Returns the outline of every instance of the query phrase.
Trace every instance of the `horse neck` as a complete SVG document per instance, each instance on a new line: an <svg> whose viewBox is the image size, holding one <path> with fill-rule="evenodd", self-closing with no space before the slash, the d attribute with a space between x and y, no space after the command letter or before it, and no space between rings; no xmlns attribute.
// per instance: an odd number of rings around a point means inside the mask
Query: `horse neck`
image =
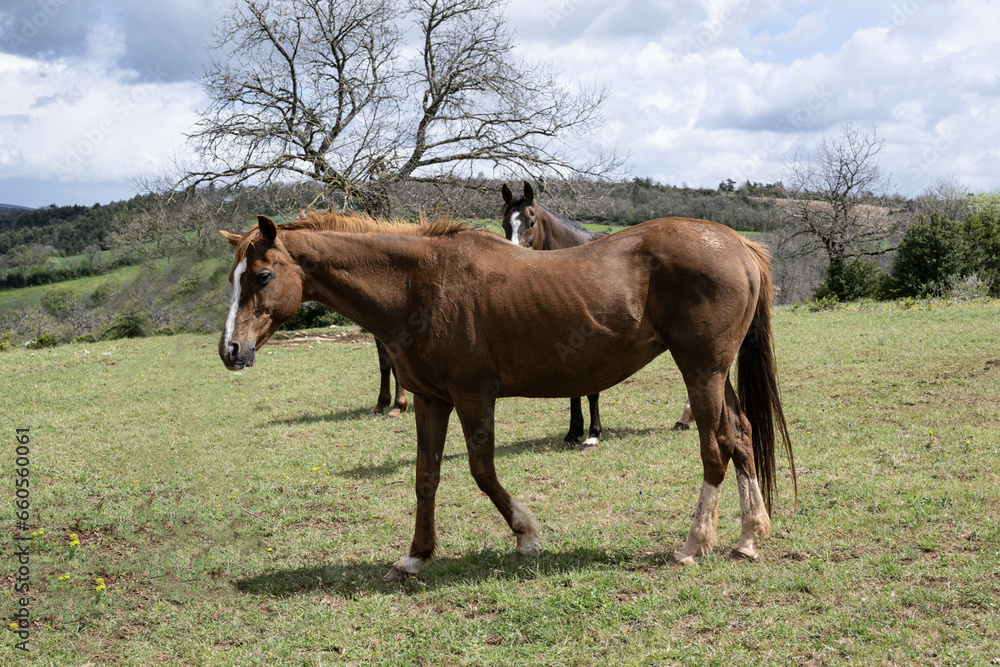
<svg viewBox="0 0 1000 667"><path fill-rule="evenodd" d="M416 268L420 253L419 242L431 239L369 234L326 232L289 232L283 240L290 255L303 269L305 276L302 301L317 301L350 319L375 335L388 336L406 321L406 291L411 272Z"/></svg>
<svg viewBox="0 0 1000 667"><path fill-rule="evenodd" d="M539 219L543 226L544 250L568 248L584 244L592 240L590 234L584 230L577 227L571 222L556 216L540 206L541 214Z"/></svg>

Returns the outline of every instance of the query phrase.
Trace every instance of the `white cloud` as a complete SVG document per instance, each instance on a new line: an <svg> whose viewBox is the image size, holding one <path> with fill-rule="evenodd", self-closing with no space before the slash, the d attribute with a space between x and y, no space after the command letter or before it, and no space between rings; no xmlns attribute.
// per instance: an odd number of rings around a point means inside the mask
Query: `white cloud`
<svg viewBox="0 0 1000 667"><path fill-rule="evenodd" d="M201 98L197 85L190 83L143 82L137 72L116 69L113 65L118 48L112 41L112 32L97 30L93 42L101 45L91 58L79 60L39 61L0 54L0 89L18 89L18 94L7 99L5 116L0 117L0 133L4 138L4 157L0 161L0 176L27 176L66 182L127 181L139 171L159 169L183 141L183 133L191 128L196 119L194 108Z"/></svg>
<svg viewBox="0 0 1000 667"><path fill-rule="evenodd" d="M996 161L1000 154L1000 73L994 63L1000 42L1000 15L997 0L848 0L823 11L802 0L708 0L682 3L665 0L512 0L506 15L522 37L520 53L529 60L553 62L568 82L612 86L604 111L609 123L589 144L594 150L616 144L634 155L634 174L667 182L711 186L726 178L766 181L781 178L784 157L793 150L807 151L846 122L865 127L875 124L886 143L882 164L905 193L915 194L942 175L954 175L977 188L997 187ZM30 177L84 184L93 180L120 181L127 196L129 176L143 169L155 169L184 147L184 132L191 130L203 98L195 79L205 61L208 31L217 16L216 4L193 1L151 4L134 0L73 0L12 54L0 54L0 90L12 90L0 115L0 178ZM11 36L20 37L37 4L30 0L11 0L20 10L0 20L0 52ZM161 27L151 38L149 24ZM11 197L0 190L0 202Z"/></svg>

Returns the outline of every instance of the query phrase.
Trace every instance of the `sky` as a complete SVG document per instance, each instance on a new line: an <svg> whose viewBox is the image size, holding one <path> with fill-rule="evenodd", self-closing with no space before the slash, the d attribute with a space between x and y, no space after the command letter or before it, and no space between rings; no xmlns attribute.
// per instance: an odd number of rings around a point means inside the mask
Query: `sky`
<svg viewBox="0 0 1000 667"><path fill-rule="evenodd" d="M630 175L673 185L714 188L723 180L767 182L780 181L792 154L809 155L823 138L836 138L846 123L876 131L886 144L878 159L897 193L913 198L945 177L965 184L974 191L996 189L1000 179L1000 0L865 0L821 3L791 0L510 0L506 16L519 35L518 55L529 61L552 63L566 84L607 87L603 126L575 149L583 155L611 148L630 154ZM230 0L4 0L0 6L0 86L5 98L0 114L0 203L32 206L105 203L134 196L146 176L164 171L191 151L185 139L207 102L199 82L210 57L211 32Z"/></svg>

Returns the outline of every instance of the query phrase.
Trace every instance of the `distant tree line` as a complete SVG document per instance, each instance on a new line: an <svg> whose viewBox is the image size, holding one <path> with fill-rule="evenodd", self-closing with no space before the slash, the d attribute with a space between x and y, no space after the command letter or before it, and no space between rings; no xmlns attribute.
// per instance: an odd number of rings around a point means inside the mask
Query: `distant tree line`
<svg viewBox="0 0 1000 667"><path fill-rule="evenodd" d="M0 273L0 288L53 283L39 306L0 313L0 348L14 340L54 342L217 330L227 302L230 249L217 230L245 231L260 212L287 219L296 217L304 201L341 210L346 200L314 187L273 185L264 188L224 191L208 187L177 192L163 190L102 207L56 207L5 215L3 235L33 230L37 243L14 245L3 258L8 268ZM911 201L890 197L890 210L904 222L893 227L897 236L883 237L864 254L859 247L840 257L829 257L813 241L803 244L801 218L788 214L789 207L819 201L817 193L793 194L780 183L737 183L727 179L714 189L665 186L646 178L608 184L582 179L534 183L538 200L559 214L586 222L625 226L658 217L677 216L711 219L743 231L760 231L774 250L779 304L813 300L821 304L867 299L1000 294L1000 193L931 192ZM457 219L494 220L500 211L499 180L480 178L446 184L400 183L390 191L391 215L402 218L447 215ZM103 273L127 264L140 265L138 278L130 282L110 274L95 291L85 294L64 280ZM315 304L306 304L288 327L301 328L347 323L344 319ZM51 230L38 221L50 214ZM65 246L41 245L45 239ZM82 246L83 254L70 256Z"/></svg>

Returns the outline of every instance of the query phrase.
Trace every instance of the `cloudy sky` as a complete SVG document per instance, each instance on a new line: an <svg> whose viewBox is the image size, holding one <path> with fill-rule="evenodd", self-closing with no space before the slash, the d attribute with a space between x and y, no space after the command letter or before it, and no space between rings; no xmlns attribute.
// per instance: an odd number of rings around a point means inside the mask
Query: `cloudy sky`
<svg viewBox="0 0 1000 667"><path fill-rule="evenodd" d="M914 197L943 176L958 179L976 190L1000 187L1000 0L862 0L824 3L792 0L511 0L507 15L520 36L520 52L526 59L551 61L568 81L609 86L606 123L584 150L616 146L632 154L632 174L670 184L714 187L725 178L766 182L780 180L788 155L810 152L824 136L835 136L846 123L876 129L886 144L880 160L898 192ZM136 177L158 171L188 150L184 139L205 103L198 80L208 59L211 29L228 0L5 0L0 7L0 86L6 102L0 110L0 203L31 206L104 203L134 195Z"/></svg>

